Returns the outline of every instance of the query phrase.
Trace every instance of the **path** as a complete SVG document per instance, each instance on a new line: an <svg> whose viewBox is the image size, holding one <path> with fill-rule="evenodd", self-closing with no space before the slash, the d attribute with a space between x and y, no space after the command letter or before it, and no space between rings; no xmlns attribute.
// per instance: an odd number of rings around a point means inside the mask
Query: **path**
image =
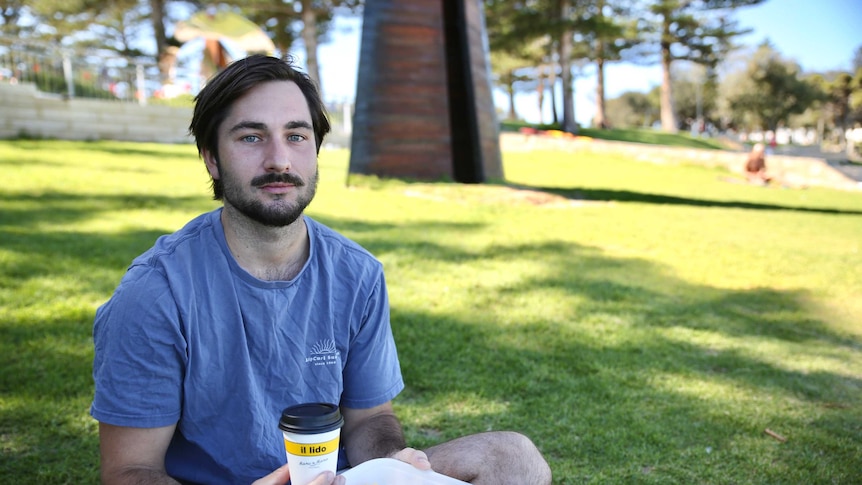
<svg viewBox="0 0 862 485"><path fill-rule="evenodd" d="M862 163L849 161L846 153L842 152L824 151L818 146L801 146L790 145L786 146L778 146L774 152L778 155L799 156L804 157L819 158L825 160L831 167L858 182L862 182Z"/></svg>

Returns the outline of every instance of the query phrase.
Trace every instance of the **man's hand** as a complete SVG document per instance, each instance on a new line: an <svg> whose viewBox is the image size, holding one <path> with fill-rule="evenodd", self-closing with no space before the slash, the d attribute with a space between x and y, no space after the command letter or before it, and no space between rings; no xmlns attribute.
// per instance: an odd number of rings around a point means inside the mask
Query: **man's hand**
<svg viewBox="0 0 862 485"><path fill-rule="evenodd" d="M268 475L255 481L252 485L283 485L287 483L290 477L289 468L286 464ZM337 476L331 472L327 471L319 475L307 485L345 485L345 478L341 476Z"/></svg>
<svg viewBox="0 0 862 485"><path fill-rule="evenodd" d="M393 458L409 464L420 470L430 470L431 466L430 462L425 452L408 447L401 450L390 456Z"/></svg>

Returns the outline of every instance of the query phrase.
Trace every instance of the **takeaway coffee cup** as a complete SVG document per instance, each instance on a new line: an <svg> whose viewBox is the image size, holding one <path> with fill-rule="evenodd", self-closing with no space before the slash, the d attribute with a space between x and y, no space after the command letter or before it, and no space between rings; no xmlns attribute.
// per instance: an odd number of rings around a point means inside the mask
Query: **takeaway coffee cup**
<svg viewBox="0 0 862 485"><path fill-rule="evenodd" d="M338 405L323 403L309 403L287 407L282 413L278 426L282 430L292 485L306 485L321 473L328 471L336 472L341 428L344 421Z"/></svg>

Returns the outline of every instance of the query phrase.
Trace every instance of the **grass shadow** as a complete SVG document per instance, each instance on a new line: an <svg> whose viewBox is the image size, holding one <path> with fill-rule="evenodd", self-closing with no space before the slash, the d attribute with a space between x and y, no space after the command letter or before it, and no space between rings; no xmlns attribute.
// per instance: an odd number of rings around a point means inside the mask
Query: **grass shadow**
<svg viewBox="0 0 862 485"><path fill-rule="evenodd" d="M790 206L740 201L726 201L673 196L624 190L580 188L533 187L524 185L507 185L514 188L534 190L552 194L576 201L615 202L628 202L667 205L681 205L697 207L710 207L755 210L787 211L842 215L862 215L862 211L839 209Z"/></svg>
<svg viewBox="0 0 862 485"><path fill-rule="evenodd" d="M767 483L786 483L835 480L850 484L861 452L860 408L854 399L862 388L862 378L828 371L805 372L777 364L755 353L735 348L718 348L688 338L710 334L741 342L756 339L800 348L836 345L858 352L860 341L831 331L827 323L808 316L804 293L763 288L737 291L687 284L646 259L609 257L598 248L557 241L534 244L499 244L482 251L470 251L439 237L438 233L467 234L484 230L484 224L443 221L391 224L321 216L320 221L348 235L381 258L400 252L435 260L459 270L498 261L526 259L536 266L534 276L506 284L489 283L471 288L469 296L479 310L452 312L444 304L437 310L392 302L392 323L408 388L396 400L410 443L420 447L458 435L492 429L516 429L527 433L538 443L556 470L577 481L627 480L642 483L715 483L727 478L724 462L756 472ZM98 450L92 422L81 422L92 391L90 336L94 307L84 304L63 305L61 294L46 295L55 300L48 313L10 314L0 326L3 372L0 387L5 403L0 425L4 450L0 470L4 476L26 476L25 469L35 470L40 479L52 471L77 468L95 481ZM73 274L77 291L108 296L128 262L151 245L159 230L128 230L113 234L37 231L37 221L69 222L95 216L100 208L150 203L151 196L80 197L58 194L37 205L39 198L25 199L25 207L0 214L0 249L23 256L17 267L5 267L3 284L18 284L26 275L60 279ZM504 318L520 298L529 298L537 288L553 288L569 319L548 319L538 314L514 321ZM835 434L840 445L816 456L816 469L787 472L785 468L811 454L808 440ZM768 426L791 431L794 437L778 452L762 430ZM158 203L193 210L203 203L197 199L163 197ZM731 388L750 396L737 403L733 394L704 394L703 388ZM7 434L13 424L33 431L24 436ZM681 288L685 298L661 290L668 287ZM820 408L817 420L799 408ZM51 481L76 482L56 472ZM59 416L55 422L44 423L45 415ZM47 297L36 292L31 305ZM706 468L685 467L689 460Z"/></svg>
<svg viewBox="0 0 862 485"><path fill-rule="evenodd" d="M529 259L542 269L538 276L507 285L471 287L470 298L482 310L465 314L406 307L393 300L392 319L408 389L395 401L405 416L407 434L422 447L463 434L493 429L517 429L535 438L555 468L566 470L567 476L577 476L580 469L602 470L602 476L581 477L584 481L635 478L647 483L706 483L725 479L724 460L756 470L763 464L755 461L768 456L772 467L762 475L767 482L794 483L801 479L781 473L781 464L794 462L785 455L806 453L806 437L828 433L837 426L851 427L843 433L854 445L817 458L819 471L805 471L800 478L849 480L856 471L849 465L862 451L858 440L862 432L854 422L862 416L854 400L862 386L862 377L826 371L804 371L775 364L768 356L750 349L717 347L690 337L718 336L720 341L762 341L767 345L802 349L796 358L805 359L805 348L841 347L855 353L862 347L858 339L833 332L825 322L810 317L805 293L764 288L738 291L687 284L645 259L606 257L600 249L555 241L534 245L499 245L481 253L440 245L428 250L425 224L400 226L397 240L368 231L355 234L356 240L383 258L391 251L415 252L451 263L454 268L517 257ZM528 298L536 288L556 288L572 317L562 322L528 318L516 324L505 320L506 308L519 298ZM696 463L715 463L712 469L689 469L661 455L668 452L683 454L715 453L715 457L697 458ZM763 432L770 427L795 434L784 453L771 455L775 441ZM814 408L825 417L821 423L809 423L800 408ZM734 393L702 394L701 389L734 389L746 395L741 403ZM354 223L330 218L326 222L340 231ZM558 440L559 433L578 437L576 450L568 447L572 440ZM683 288L684 298L659 290L666 287ZM471 411L480 400L496 411ZM626 448L608 449L605 443L628 443Z"/></svg>

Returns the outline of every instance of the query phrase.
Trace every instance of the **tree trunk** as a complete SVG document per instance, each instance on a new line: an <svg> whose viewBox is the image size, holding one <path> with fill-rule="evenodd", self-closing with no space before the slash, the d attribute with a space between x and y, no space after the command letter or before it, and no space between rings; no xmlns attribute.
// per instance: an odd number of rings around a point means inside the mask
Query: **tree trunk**
<svg viewBox="0 0 862 485"><path fill-rule="evenodd" d="M538 100L539 122L540 124L544 123L543 108L545 97L545 91L546 89L544 67L540 66L538 70L538 77L537 92Z"/></svg>
<svg viewBox="0 0 862 485"><path fill-rule="evenodd" d="M149 0L151 12L150 18L153 28L156 45L156 59L160 74L160 79L162 83L166 83L170 81L172 67L175 63L175 58L171 59L168 50L167 36L164 24L165 6L164 4L165 0Z"/></svg>
<svg viewBox="0 0 862 485"><path fill-rule="evenodd" d="M510 83L506 89L508 95L509 101L509 110L508 114L507 119L512 120L517 120L517 115L515 105L515 92L514 85Z"/></svg>
<svg viewBox="0 0 862 485"><path fill-rule="evenodd" d="M663 131L674 133L678 131L676 116L674 110L672 94L671 71L671 60L670 47L669 43L662 42L661 49L662 80L660 102L660 109L661 123Z"/></svg>
<svg viewBox="0 0 862 485"><path fill-rule="evenodd" d="M550 75L549 79L550 93L550 101L551 107L552 119L551 123L555 125L559 125L559 119L557 109L557 98L556 94L557 74L556 72L557 66L555 63L551 62L549 66L549 71Z"/></svg>
<svg viewBox="0 0 862 485"><path fill-rule="evenodd" d="M571 59L573 47L573 33L570 29L566 28L561 35L559 48L560 58L563 104L563 108L562 131L570 133L577 133L577 126L575 122L574 111L574 93L571 70ZM560 5L560 13L562 19L567 19L569 14L570 6L569 0L561 0Z"/></svg>
<svg viewBox="0 0 862 485"><path fill-rule="evenodd" d="M318 45L317 38L317 16L311 0L302 0L302 9L301 16L303 24L302 36L306 52L306 68L308 76L317 84L322 100L324 95L321 83L317 54L317 49Z"/></svg>
<svg viewBox="0 0 862 485"><path fill-rule="evenodd" d="M600 56L596 59L597 71L596 100L596 112L593 122L594 128L603 129L607 128L605 108L604 81L604 58ZM603 49L603 43L599 40L599 49Z"/></svg>
<svg viewBox="0 0 862 485"><path fill-rule="evenodd" d="M678 131L676 116L674 110L672 94L671 71L672 56L671 52L670 15L665 13L662 20L662 38L660 44L661 57L662 79L660 98L660 113L661 123L663 131L674 133Z"/></svg>

